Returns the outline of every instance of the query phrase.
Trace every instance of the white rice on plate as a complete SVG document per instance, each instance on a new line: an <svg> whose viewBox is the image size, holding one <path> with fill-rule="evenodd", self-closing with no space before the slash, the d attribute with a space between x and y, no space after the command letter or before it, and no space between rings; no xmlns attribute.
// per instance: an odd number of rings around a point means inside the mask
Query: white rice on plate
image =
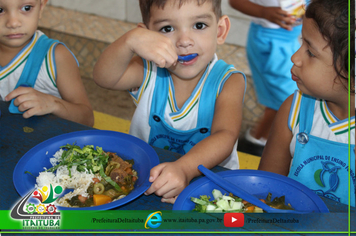
<svg viewBox="0 0 356 236"><path fill-rule="evenodd" d="M67 194L59 199L57 199L56 204L62 206L69 207L73 207L68 204L66 200L70 200L73 196L80 195L85 196L83 197L88 197L87 190L89 186L93 181L94 183L93 178L98 178L100 181L102 176L93 174L88 170L84 172L80 172L76 170L77 166L72 166L71 171L71 177L69 176L69 172L66 166L60 166L56 171L56 173L48 172L46 170L39 173L39 175L36 179L36 188L42 188L43 186L47 186L52 185L53 188L60 185L64 189L73 189L75 190ZM50 158L50 161L53 166L57 165L62 155L63 151L62 148L54 154L53 158Z"/></svg>

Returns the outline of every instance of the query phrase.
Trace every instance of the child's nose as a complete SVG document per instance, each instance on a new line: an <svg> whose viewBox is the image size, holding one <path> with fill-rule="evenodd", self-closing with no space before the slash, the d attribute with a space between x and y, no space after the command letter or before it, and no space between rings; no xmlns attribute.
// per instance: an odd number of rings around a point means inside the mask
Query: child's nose
<svg viewBox="0 0 356 236"><path fill-rule="evenodd" d="M190 32L182 32L178 35L177 46L178 47L185 47L183 48L187 47L192 46L194 45L194 41L191 37L189 33Z"/></svg>
<svg viewBox="0 0 356 236"><path fill-rule="evenodd" d="M301 48L300 48L292 55L291 60L292 61L294 65L299 66L303 65L302 64L301 57Z"/></svg>
<svg viewBox="0 0 356 236"><path fill-rule="evenodd" d="M6 25L9 28L16 28L20 26L21 26L21 22L17 14L13 13L12 13L8 15L8 17Z"/></svg>

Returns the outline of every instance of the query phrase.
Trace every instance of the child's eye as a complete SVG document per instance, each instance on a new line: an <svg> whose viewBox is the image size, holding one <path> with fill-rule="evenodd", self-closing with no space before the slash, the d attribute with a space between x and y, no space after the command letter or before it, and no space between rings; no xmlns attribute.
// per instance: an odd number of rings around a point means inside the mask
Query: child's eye
<svg viewBox="0 0 356 236"><path fill-rule="evenodd" d="M20 10L26 11L26 12L31 10L32 8L32 6L28 5L25 6L21 8L23 9Z"/></svg>
<svg viewBox="0 0 356 236"><path fill-rule="evenodd" d="M171 26L165 26L161 28L160 31L160 32L167 33L171 32L175 29Z"/></svg>
<svg viewBox="0 0 356 236"><path fill-rule="evenodd" d="M309 57L315 57L315 55L311 53L309 49L306 50L306 51Z"/></svg>
<svg viewBox="0 0 356 236"><path fill-rule="evenodd" d="M198 29L198 30L206 28L208 26L204 23L199 22L194 25L194 29Z"/></svg>
<svg viewBox="0 0 356 236"><path fill-rule="evenodd" d="M0 14L3 13L4 10L1 8L0 9Z"/></svg>

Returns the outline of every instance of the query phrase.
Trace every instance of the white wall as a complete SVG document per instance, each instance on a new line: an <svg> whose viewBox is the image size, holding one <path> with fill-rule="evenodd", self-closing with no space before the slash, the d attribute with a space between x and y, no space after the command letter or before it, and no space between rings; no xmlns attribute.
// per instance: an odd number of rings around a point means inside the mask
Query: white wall
<svg viewBox="0 0 356 236"><path fill-rule="evenodd" d="M69 9L97 15L103 16L129 22L136 23L140 22L142 18L138 4L138 0L68 0L49 0L48 4L50 5L57 6ZM241 46L245 46L246 42L247 33L250 21L250 17L240 13L229 6L228 0L222 0L222 12L230 17L231 23L231 29L226 41L226 43L239 45Z"/></svg>
<svg viewBox="0 0 356 236"><path fill-rule="evenodd" d="M49 0L48 3L50 5L61 7L69 9L97 15L103 16L120 20L126 20L126 0L99 0L101 1L95 0ZM131 2L136 2L136 0L128 0Z"/></svg>

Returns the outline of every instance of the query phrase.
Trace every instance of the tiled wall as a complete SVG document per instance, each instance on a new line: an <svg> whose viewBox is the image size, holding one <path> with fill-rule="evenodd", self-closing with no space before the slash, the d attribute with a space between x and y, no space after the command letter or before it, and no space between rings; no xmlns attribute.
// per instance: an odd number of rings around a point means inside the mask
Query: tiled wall
<svg viewBox="0 0 356 236"><path fill-rule="evenodd" d="M135 27L135 23L129 23L113 19L79 12L51 6L46 6L43 16L40 22L40 29L50 37L60 40L68 46L76 56L80 64L80 71L83 78L92 78L93 68L99 56L108 45L127 31ZM264 109L256 103L256 98L251 79L250 72L246 58L245 47L228 44L218 46L217 54L220 59L224 59L228 63L233 64L239 70L243 72L247 75L247 90L245 96L243 115L243 123L241 131L244 132L248 126L253 125L261 114Z"/></svg>

